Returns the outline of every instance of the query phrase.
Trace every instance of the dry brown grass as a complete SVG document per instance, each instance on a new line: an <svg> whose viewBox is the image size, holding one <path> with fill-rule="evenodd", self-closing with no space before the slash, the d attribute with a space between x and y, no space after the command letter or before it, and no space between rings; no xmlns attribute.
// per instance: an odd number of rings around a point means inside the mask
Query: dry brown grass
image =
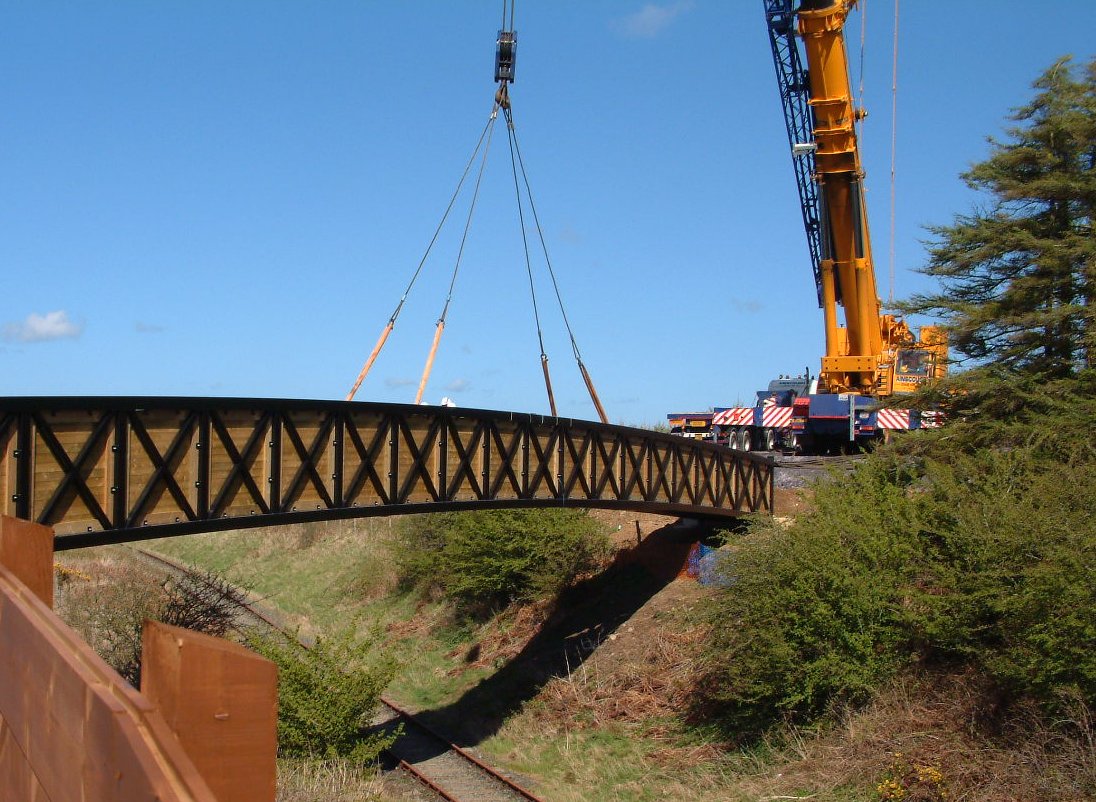
<svg viewBox="0 0 1096 802"><path fill-rule="evenodd" d="M698 765L717 756L721 750L716 746L681 746L674 734L680 729L675 720L687 701L693 660L702 630L683 624L678 628L652 628L638 636L633 631L610 635L588 660L573 667L567 676L551 679L540 692L537 705L530 709L541 725L555 731L595 730L614 725L634 726L642 736L662 743L652 756L655 765Z"/></svg>
<svg viewBox="0 0 1096 802"><path fill-rule="evenodd" d="M447 657L461 657L463 665L455 667L452 673L463 671L466 667L487 668L515 659L536 635L550 616L553 604L549 601L511 606L492 619L480 632L479 637L471 646L463 645L448 653Z"/></svg>
<svg viewBox="0 0 1096 802"><path fill-rule="evenodd" d="M990 727L985 718L987 695L982 679L969 672L959 675L931 674L904 677L878 696L867 708L847 714L839 726L816 736L789 729L773 735L774 750L784 758L748 782L749 792L770 798L808 787L826 796L838 789L872 784L874 791L885 778L894 777L905 790L904 802L975 801L1012 802L1075 802L1094 798L1096 790L1096 752L1093 747L1090 711L1077 699L1075 721L1049 721L1032 707L1017 708Z"/></svg>
<svg viewBox="0 0 1096 802"><path fill-rule="evenodd" d="M278 777L277 802L381 802L390 796L384 793L383 782L371 768L343 760L283 760L278 761Z"/></svg>

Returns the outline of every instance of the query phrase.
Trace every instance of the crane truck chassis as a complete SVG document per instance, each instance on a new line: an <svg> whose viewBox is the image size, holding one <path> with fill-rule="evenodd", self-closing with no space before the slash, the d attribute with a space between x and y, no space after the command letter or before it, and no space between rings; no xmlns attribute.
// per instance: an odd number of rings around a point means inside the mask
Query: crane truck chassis
<svg viewBox="0 0 1096 802"><path fill-rule="evenodd" d="M711 419L710 439L744 451L780 451L786 453L822 454L847 450L875 442L887 442L895 432L937 427L940 418L935 412L906 409L879 408L873 398L851 393L840 394L814 393L809 391L814 381L807 376L783 377L771 381L768 390L759 392L758 405L751 407L715 407Z"/></svg>

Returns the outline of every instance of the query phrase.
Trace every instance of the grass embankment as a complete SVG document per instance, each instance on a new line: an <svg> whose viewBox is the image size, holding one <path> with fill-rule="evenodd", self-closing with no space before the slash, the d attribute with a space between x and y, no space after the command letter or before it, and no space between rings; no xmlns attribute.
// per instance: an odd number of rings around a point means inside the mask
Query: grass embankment
<svg viewBox="0 0 1096 802"><path fill-rule="evenodd" d="M1084 777L1093 777L1092 754L1046 723L1036 707L1020 705L991 731L984 726L985 680L978 672L920 665L897 669L873 692L864 692L859 705L798 726L776 724L745 744L728 745L726 734L687 717L697 707L696 679L711 632L710 612L719 594L687 580L670 581L684 555L684 544L661 533L599 575L582 577L555 608L550 603L516 604L477 619L459 618L439 594L424 595L397 586L396 523L377 519L170 539L151 544L157 550L193 564L220 570L281 610L305 631L329 631L356 620L363 629L380 625L401 668L389 692L527 780L546 799L570 802L707 798L730 800L801 798L838 802L901 799L1084 799ZM746 539L772 539L772 531L758 531ZM399 799L399 792L386 789L380 796Z"/></svg>
<svg viewBox="0 0 1096 802"><path fill-rule="evenodd" d="M384 518L245 530L148 541L145 548L191 565L215 571L244 587L290 629L298 629L304 639L354 626L364 632L379 626L386 631L389 647L402 667L389 692L408 703L422 708L439 702L461 685L446 673L452 661L446 655L472 634L466 628L451 619L445 606L397 589L397 574L393 550L394 520Z"/></svg>

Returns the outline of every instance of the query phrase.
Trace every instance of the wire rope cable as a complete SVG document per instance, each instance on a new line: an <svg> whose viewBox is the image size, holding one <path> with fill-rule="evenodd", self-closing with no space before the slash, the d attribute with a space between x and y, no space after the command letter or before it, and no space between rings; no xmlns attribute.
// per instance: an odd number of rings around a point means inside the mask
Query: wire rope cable
<svg viewBox="0 0 1096 802"><path fill-rule="evenodd" d="M567 313L536 208L514 124L507 84L513 81L514 27L515 0L502 0L502 21L499 35L496 65L496 80L500 85L496 93L491 114L467 163L438 225L421 259L347 398L352 400L391 332L431 252L478 157L479 164L466 219L444 303L437 321L433 341L428 354L415 399L416 404L420 403L430 376L451 305L486 167L498 114L501 108L506 123L512 173L528 281L544 379L552 416L557 415L533 270L525 211L522 199L522 183L553 288L575 359L592 401L603 424L608 420L582 356Z"/></svg>
<svg viewBox="0 0 1096 802"><path fill-rule="evenodd" d="M415 400L415 404L420 404L431 372L451 303L463 255L471 225L490 149L498 109L497 104L493 108L488 127L486 141L481 159L465 225L442 311L437 322L433 342L428 355Z"/></svg>
<svg viewBox="0 0 1096 802"><path fill-rule="evenodd" d="M418 278L427 259L451 211L483 143L485 138L488 138L496 118L496 112L494 108L481 133L474 150L468 161L439 223L422 258L400 300L392 317L393 323L401 310L410 291Z"/></svg>
<svg viewBox="0 0 1096 802"><path fill-rule="evenodd" d="M529 181L521 153L516 131L512 121L512 112L508 109L506 113L508 126L513 132L514 147L529 203L530 208L554 291L573 351L576 359L581 362L581 354L564 306L556 275L551 261L531 190Z"/></svg>
<svg viewBox="0 0 1096 802"><path fill-rule="evenodd" d="M553 393L548 365L549 360L546 351L536 292L524 213L518 176L517 159L515 153L512 119L507 108L506 113L507 129L516 202L523 245L523 249L532 307L538 342L540 350L540 356L551 413L554 417L558 414Z"/></svg>
<svg viewBox="0 0 1096 802"><path fill-rule="evenodd" d="M445 321L452 298L456 281L474 214L475 209L489 153L491 141L493 134L494 124L497 118L497 107L492 113L488 126L487 138L477 175L462 237L451 278L446 299L439 319Z"/></svg>
<svg viewBox="0 0 1096 802"><path fill-rule="evenodd" d="M890 230L889 253L889 303L893 305L895 289L895 273L896 215L896 170L897 124L898 77L899 35L899 0L894 0L893 50L892 69L891 147L890 180Z"/></svg>
<svg viewBox="0 0 1096 802"><path fill-rule="evenodd" d="M474 149L450 198L446 208L421 259L371 353L346 397L345 401L352 401L364 380L371 369L393 329L410 293L421 273L425 264L456 201L488 133L497 115L497 111L493 108L492 113L482 131Z"/></svg>
<svg viewBox="0 0 1096 802"><path fill-rule="evenodd" d="M558 281L551 261L543 231L536 208L530 184L521 151L511 109L507 107L504 111L509 132L511 132L514 150L521 173L538 237L560 311L576 361L595 407L603 423L607 423L608 419L599 399L588 371L582 359L581 353L564 305Z"/></svg>

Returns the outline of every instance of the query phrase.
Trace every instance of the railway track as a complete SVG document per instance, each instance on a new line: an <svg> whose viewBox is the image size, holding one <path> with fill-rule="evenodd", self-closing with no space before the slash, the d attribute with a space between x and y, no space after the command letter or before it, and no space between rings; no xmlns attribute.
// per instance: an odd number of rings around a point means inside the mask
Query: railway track
<svg viewBox="0 0 1096 802"><path fill-rule="evenodd" d="M381 732L393 732L402 727L402 733L384 755L391 764L412 778L439 799L451 802L542 802L539 798L510 778L482 761L419 720L416 716L387 698L382 697L372 720L372 726ZM288 635L283 623L254 603L247 602L241 605L242 617ZM199 573L188 566L144 549L132 547L140 557L170 571L200 577Z"/></svg>
<svg viewBox="0 0 1096 802"><path fill-rule="evenodd" d="M414 715L383 697L373 724L383 731L402 725L402 734L389 751L400 767L441 798L450 802L506 802L522 800L529 802L539 802L539 798L513 780L480 760L422 723Z"/></svg>

